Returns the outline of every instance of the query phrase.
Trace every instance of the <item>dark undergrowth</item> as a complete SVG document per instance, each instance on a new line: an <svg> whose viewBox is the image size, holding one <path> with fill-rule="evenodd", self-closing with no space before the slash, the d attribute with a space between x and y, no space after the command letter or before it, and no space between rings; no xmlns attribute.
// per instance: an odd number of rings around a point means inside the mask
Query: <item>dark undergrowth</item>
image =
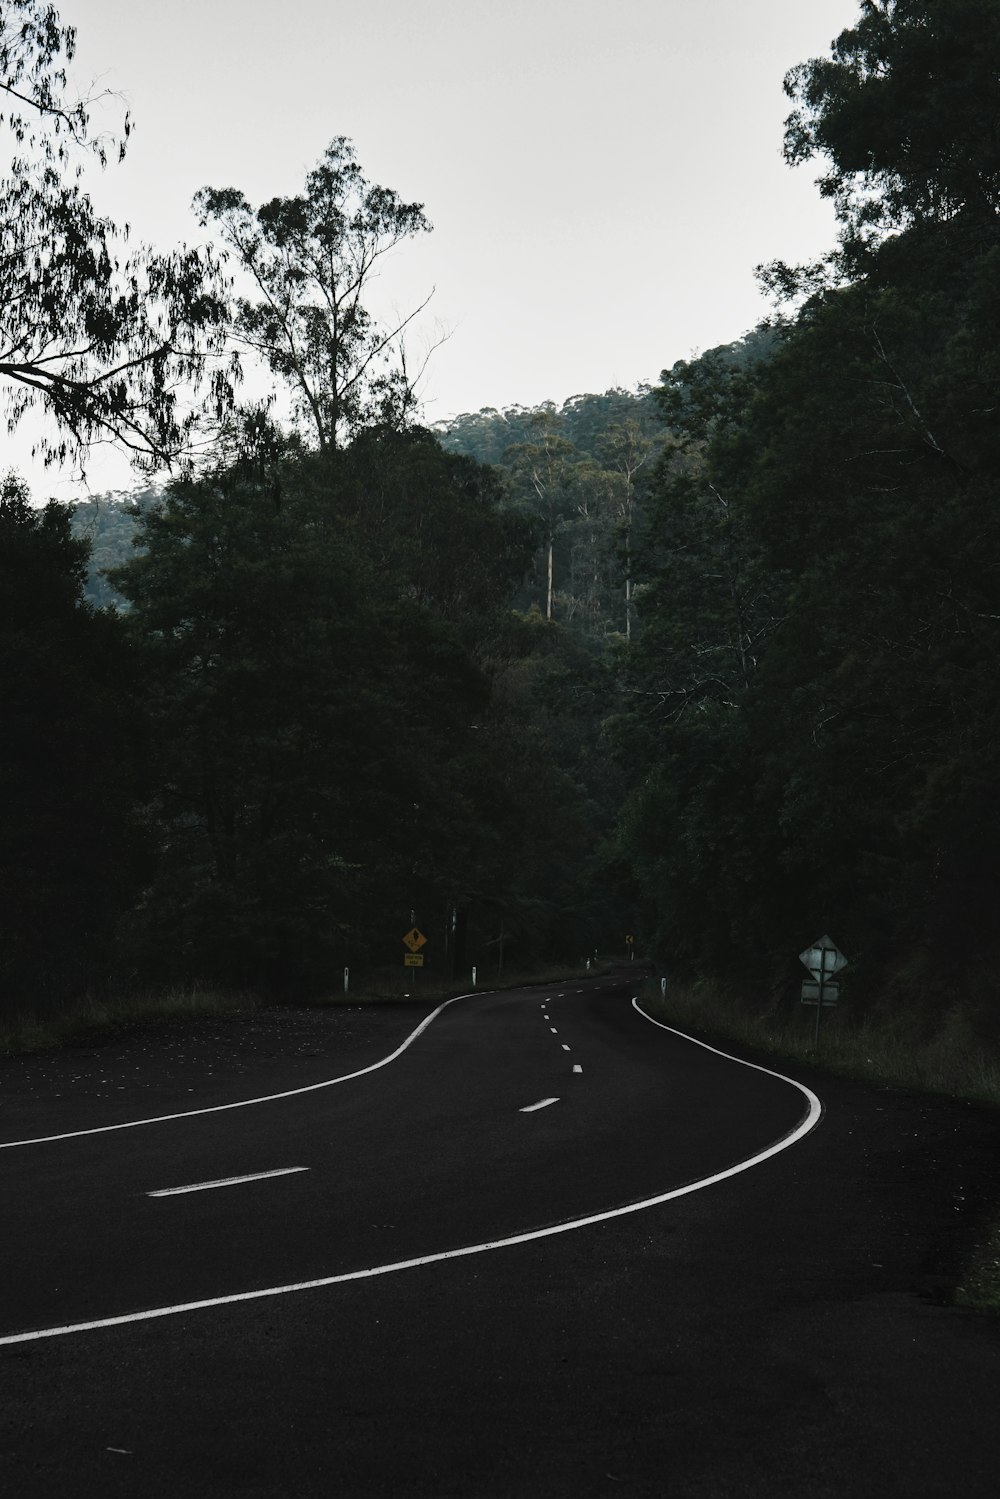
<svg viewBox="0 0 1000 1499"><path fill-rule="evenodd" d="M54 1010L43 1010L26 1004L0 1020L0 1056L43 1050L70 1043L83 1036L106 1034L160 1021L228 1015L250 1015L263 1008L280 1007L282 1000L250 992L236 992L195 985L161 990L129 990L112 997L85 997ZM599 971L599 965L565 963L520 970L509 968L500 973L477 973L475 986L468 974L463 982L421 970L388 967L350 976L346 989L342 979L336 986L306 1002L317 1006L433 1002L472 991L513 988L528 983L543 983Z"/></svg>

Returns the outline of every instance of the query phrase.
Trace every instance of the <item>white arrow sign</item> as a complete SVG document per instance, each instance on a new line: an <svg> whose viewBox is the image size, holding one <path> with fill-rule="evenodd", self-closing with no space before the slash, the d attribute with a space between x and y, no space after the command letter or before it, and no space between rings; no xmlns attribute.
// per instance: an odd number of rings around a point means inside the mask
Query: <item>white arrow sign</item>
<svg viewBox="0 0 1000 1499"><path fill-rule="evenodd" d="M829 936L823 936L816 943L799 954L800 960L817 981L828 979L847 966L848 961Z"/></svg>

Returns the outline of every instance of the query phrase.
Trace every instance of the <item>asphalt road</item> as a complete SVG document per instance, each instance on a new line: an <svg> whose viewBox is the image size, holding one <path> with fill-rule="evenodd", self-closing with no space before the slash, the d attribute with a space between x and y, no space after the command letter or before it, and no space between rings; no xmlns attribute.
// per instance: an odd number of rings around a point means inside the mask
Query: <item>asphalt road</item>
<svg viewBox="0 0 1000 1499"><path fill-rule="evenodd" d="M994 1322L934 1302L954 1274L1000 1143L995 1113L796 1076L800 1085L682 1039L639 1015L627 979L477 996L449 1005L385 1065L425 1012L395 1014L396 1035L376 1055L363 1018L333 1068L322 1049L306 1069L277 1052L239 1086L156 1087L153 1111L141 1077L159 1066L155 1044L119 1058L124 1084L52 1107L0 1070L0 1195L4 1227L0 1308L1 1480L10 1495L206 1496L407 1495L992 1495L1000 1463L1000 1332ZM141 1125L133 1120L194 1109L210 1110Z"/></svg>

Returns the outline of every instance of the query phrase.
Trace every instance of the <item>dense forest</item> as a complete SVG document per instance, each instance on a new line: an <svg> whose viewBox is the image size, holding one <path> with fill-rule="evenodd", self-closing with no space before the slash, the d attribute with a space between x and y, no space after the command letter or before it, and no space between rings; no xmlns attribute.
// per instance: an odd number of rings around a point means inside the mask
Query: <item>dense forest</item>
<svg viewBox="0 0 1000 1499"><path fill-rule="evenodd" d="M103 987L197 982L283 995L324 992L344 965L401 964L400 936L417 920L439 974L621 951L626 931L662 970L719 984L738 1005L794 1006L799 950L828 930L850 957L849 1014L896 1010L929 1031L958 1010L983 1034L997 1029L994 974L1000 954L995 663L1000 649L1000 141L996 130L1000 0L867 0L829 53L791 71L784 151L790 165L817 159L839 223L838 241L817 265L759 267L775 313L743 338L666 369L657 386L577 395L561 404L484 410L423 428L395 328L373 320L364 293L382 254L428 227L422 207L367 181L347 139L333 140L297 195L252 207L237 189L203 189L195 206L245 278L242 298L221 281L215 250L159 258L124 273L146 298L116 297L106 274L114 228L79 200L66 155L90 148L85 111L59 134L43 110L3 122L32 139L45 171L19 163L4 190L4 375L18 403L41 398L62 426L64 454L108 435L129 447L150 478L135 492L36 508L15 474L0 494L3 831L0 974L6 1005L62 1005ZM57 96L69 32L6 28L1 61L9 97ZM236 359L252 354L269 368L295 412L287 427L237 401ZM210 458L182 466L193 418L172 403L179 377L199 383L214 431ZM40 264L27 254L28 206L64 253ZM129 352L132 384L107 381ZM37 0L20 0L4 12L39 15Z"/></svg>

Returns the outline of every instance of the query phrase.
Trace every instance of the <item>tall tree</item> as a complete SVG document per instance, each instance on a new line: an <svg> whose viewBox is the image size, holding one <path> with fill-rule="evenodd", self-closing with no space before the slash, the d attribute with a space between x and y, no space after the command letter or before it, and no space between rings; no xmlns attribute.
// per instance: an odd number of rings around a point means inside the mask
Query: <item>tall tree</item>
<svg viewBox="0 0 1000 1499"><path fill-rule="evenodd" d="M297 417L322 451L335 450L365 424L402 418L413 406L416 375L407 368L402 335L423 305L398 322L385 325L376 320L364 302L379 262L404 240L431 229L421 204L404 202L395 191L370 183L364 176L350 141L336 136L306 180L304 194L273 199L254 210L239 190L203 188L194 201L202 224L217 223L223 239L252 283L253 293L237 301L235 330L242 343L259 354L291 391Z"/></svg>
<svg viewBox="0 0 1000 1499"><path fill-rule="evenodd" d="M616 508L624 553L625 636L628 643L632 639L633 607L632 553L637 500L637 485L641 471L647 466L659 445L654 438L645 433L637 417L630 416L609 426L601 441L601 454L606 465L618 475Z"/></svg>
<svg viewBox="0 0 1000 1499"><path fill-rule="evenodd" d="M494 607L524 560L487 487L472 493L469 460L446 454L425 434L372 431L335 456L306 453L260 421L246 431L239 450L213 473L172 486L163 505L140 516L141 554L111 578L132 604L126 623L145 663L156 789L149 812L162 851L158 877L144 904L144 945L168 971L242 984L322 985L339 962L396 954L402 921L411 909L442 908L473 881L474 831L490 820L488 807L478 810L466 767L488 699L488 682L472 648L484 642L474 618ZM462 540L463 512L468 512L469 541Z"/></svg>
<svg viewBox="0 0 1000 1499"><path fill-rule="evenodd" d="M679 937L692 964L746 987L792 986L796 951L818 929L834 929L851 958L855 997L924 1005L929 1023L958 1000L978 1022L994 1028L982 975L998 960L993 913L1000 894L990 853L997 840L997 710L992 683L1000 593L997 293L1000 233L991 165L996 153L996 4L864 3L858 25L837 39L832 60L806 64L789 79L801 109L789 119L789 152L826 154L844 238L820 274L777 268L774 284L810 294L771 336L769 356L754 369L714 357L670 372L662 393L687 466L662 482L652 521L640 645L632 667L652 668L635 700L658 710L655 668L668 684L685 658L713 666L710 599L730 610L740 578L762 584L763 628L747 650L715 652L717 690L693 698L665 732L644 732L642 715L629 723L642 754L625 840L649 892L650 918L672 947ZM721 533L698 523L706 481L727 521ZM683 593L685 571L708 557L701 598ZM940 102L956 91L961 161Z"/></svg>
<svg viewBox="0 0 1000 1499"><path fill-rule="evenodd" d="M791 165L825 157L826 167L819 190L834 203L844 236L836 264L849 275L866 268L867 257L887 234L926 223L965 218L973 224L992 224L1000 207L1000 129L995 102L1000 60L1000 5L997 0L862 0L859 21L836 38L830 58L813 58L788 72L784 89L797 106L786 121L785 156Z"/></svg>
<svg viewBox="0 0 1000 1499"><path fill-rule="evenodd" d="M543 539L545 580L544 585L545 617L550 620L554 618L556 583L555 551L558 537L566 531L568 522L574 513L574 492L580 455L560 431L561 423L554 413L543 408L535 413L531 426L531 440L507 449L505 464L513 497L521 510L536 517Z"/></svg>
<svg viewBox="0 0 1000 1499"><path fill-rule="evenodd" d="M91 101L70 96L64 64L74 57L76 34L44 0L4 0L0 5L0 123L13 137L14 155L0 189L0 375L7 389L8 430L13 430L30 407L39 403L57 423L57 435L41 437L38 448L48 462L83 457L90 442L114 440L139 463L156 469L184 452L200 411L180 395L205 384L212 416L219 417L230 401L235 368L213 360L222 348L228 313L219 267L209 252L183 248L163 255L144 250L126 254L113 222L97 214L81 180L86 161L106 162L110 149L123 156L132 125L127 115L119 141L91 133Z"/></svg>
<svg viewBox="0 0 1000 1499"><path fill-rule="evenodd" d="M53 503L40 510L31 506L25 484L9 474L0 487L0 679L3 683L3 710L0 716L0 887L0 1001L7 1010L37 1011L99 989L108 981L117 921L126 906L138 848L132 824L132 800L138 790L141 730L133 665L118 618L87 607L83 599L87 544L71 536L68 510Z"/></svg>

